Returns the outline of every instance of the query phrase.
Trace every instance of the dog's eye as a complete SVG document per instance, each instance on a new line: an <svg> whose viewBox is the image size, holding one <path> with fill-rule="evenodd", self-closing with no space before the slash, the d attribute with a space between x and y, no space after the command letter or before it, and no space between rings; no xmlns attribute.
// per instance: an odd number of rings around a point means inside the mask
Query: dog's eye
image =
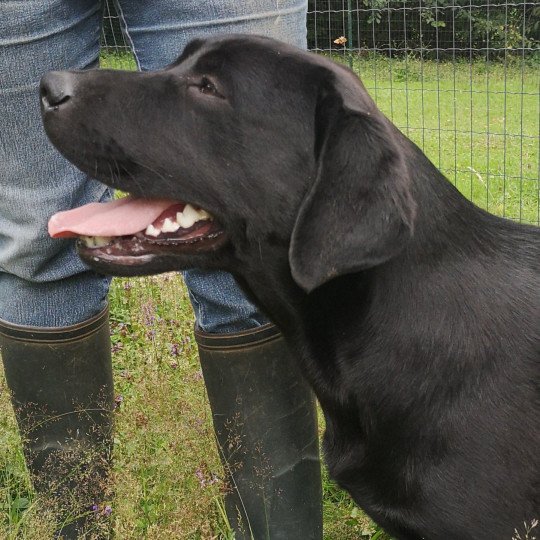
<svg viewBox="0 0 540 540"><path fill-rule="evenodd" d="M219 92L218 92L216 87L212 81L208 78L207 77L203 77L201 82L200 89L201 93L213 95L219 95Z"/></svg>
<svg viewBox="0 0 540 540"><path fill-rule="evenodd" d="M211 78L207 76L203 76L199 75L188 79L188 87L191 92L195 92L200 95L203 94L211 98L219 98L224 101L226 98L220 91L217 86Z"/></svg>

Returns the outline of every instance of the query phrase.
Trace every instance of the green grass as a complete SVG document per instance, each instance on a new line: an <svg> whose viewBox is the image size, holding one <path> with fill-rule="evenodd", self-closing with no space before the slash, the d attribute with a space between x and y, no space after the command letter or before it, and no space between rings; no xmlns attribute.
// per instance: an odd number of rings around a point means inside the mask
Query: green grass
<svg viewBox="0 0 540 540"><path fill-rule="evenodd" d="M359 75L380 109L410 138L422 149L431 160L464 195L481 207L491 212L514 220L536 224L540 223L539 175L540 167L540 107L538 65L521 65L516 59L503 63L474 62L470 64L463 61L442 63L430 61L422 62L415 58L390 59L381 57L363 58L356 57L352 60L353 68ZM336 58L348 64L350 60L344 56Z"/></svg>
<svg viewBox="0 0 540 540"><path fill-rule="evenodd" d="M222 477L209 410L192 331L193 317L184 284L176 273L146 278L114 280L110 295L114 375L117 394L124 398L116 414L116 429L114 451L114 487L116 492L112 515L118 539L190 539L233 538L223 514L221 495L222 482L201 485L200 477ZM10 539L44 540L52 531L47 500L36 497L28 480L6 385L3 376L0 380L0 532L0 538ZM324 497L325 538L329 540L348 540L378 536L379 540L387 539L352 502L348 496L329 481L325 471Z"/></svg>
<svg viewBox="0 0 540 540"><path fill-rule="evenodd" d="M118 539L190 539L233 538L224 516L219 482L201 485L200 476L222 475L214 440L210 416L192 331L193 317L185 287L178 275L171 274L149 278L114 280L110 294L114 369L116 390L124 399L116 414L113 520ZM464 194L494 213L533 223L539 223L538 177L539 145L538 75L534 67L527 67L460 63L455 65L405 60L354 58L354 65L381 109L439 165ZM0 376L0 538L38 540L50 537L51 525L49 504L32 491L26 471L5 380ZM326 540L388 539L324 473L324 523ZM133 59L108 55L102 61L106 67L134 68ZM489 112L487 103L489 81Z"/></svg>

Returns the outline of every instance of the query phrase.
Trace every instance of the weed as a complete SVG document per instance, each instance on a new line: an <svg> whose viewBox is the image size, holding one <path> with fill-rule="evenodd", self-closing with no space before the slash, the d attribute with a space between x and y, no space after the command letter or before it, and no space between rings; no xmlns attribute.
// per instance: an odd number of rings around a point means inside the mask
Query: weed
<svg viewBox="0 0 540 540"><path fill-rule="evenodd" d="M536 540L537 538L535 529L538 527L539 521L538 519L534 519L529 522L524 522L522 527L516 528L513 536L511 540Z"/></svg>

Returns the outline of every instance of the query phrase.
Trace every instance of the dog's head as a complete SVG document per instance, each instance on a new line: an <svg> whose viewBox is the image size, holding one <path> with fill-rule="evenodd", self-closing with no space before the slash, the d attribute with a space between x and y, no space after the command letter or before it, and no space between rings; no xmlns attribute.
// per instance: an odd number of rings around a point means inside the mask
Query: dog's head
<svg viewBox="0 0 540 540"><path fill-rule="evenodd" d="M109 185L131 193L133 198L106 207L91 207L56 217L51 223L54 236L78 235L108 237L79 244L80 255L99 271L117 275L140 275L196 266L217 267L238 272L270 257L286 267L297 284L308 292L335 277L379 265L398 254L411 234L414 218L409 176L399 133L377 109L359 80L351 71L324 58L266 38L238 35L192 41L175 63L160 71L147 73L109 71L55 72L46 75L41 82L42 113L46 132L59 151L83 171Z"/></svg>

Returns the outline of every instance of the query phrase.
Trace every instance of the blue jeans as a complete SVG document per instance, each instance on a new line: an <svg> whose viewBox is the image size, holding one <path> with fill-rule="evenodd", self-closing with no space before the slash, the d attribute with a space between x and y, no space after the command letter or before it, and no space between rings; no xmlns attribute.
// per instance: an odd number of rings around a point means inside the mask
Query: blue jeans
<svg viewBox="0 0 540 540"><path fill-rule="evenodd" d="M109 189L78 171L59 154L46 139L39 114L38 86L41 75L50 70L81 69L97 66L102 6L98 0L35 0L31 2L0 2L0 319L20 325L57 327L71 325L93 316L105 306L109 280L88 269L76 255L73 241L48 238L46 223L54 212L111 197ZM117 0L121 20L140 69L147 70L157 69L171 62L192 38L217 33L243 32L267 35L305 47L307 0L250 0L243 2L231 0L157 0L150 2L139 0ZM199 327L206 332L233 332L264 324L267 320L245 297L230 274L197 270L184 272Z"/></svg>

